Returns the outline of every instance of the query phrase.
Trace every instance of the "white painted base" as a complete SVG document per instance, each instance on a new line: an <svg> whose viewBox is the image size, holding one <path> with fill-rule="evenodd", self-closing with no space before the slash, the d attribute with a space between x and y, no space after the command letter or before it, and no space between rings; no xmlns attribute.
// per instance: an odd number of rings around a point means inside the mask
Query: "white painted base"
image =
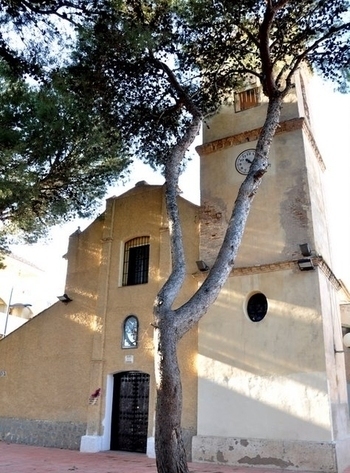
<svg viewBox="0 0 350 473"><path fill-rule="evenodd" d="M156 457L155 452L155 441L154 437L151 437L147 438L147 449L146 453L149 458L154 458Z"/></svg>
<svg viewBox="0 0 350 473"><path fill-rule="evenodd" d="M350 437L344 439L336 441L336 453L337 457L338 473L343 473L346 469L348 472L348 469L350 465Z"/></svg>
<svg viewBox="0 0 350 473"><path fill-rule="evenodd" d="M81 452L88 453L96 453L101 451L102 449L102 437L100 436L96 436L86 435L81 437L80 450Z"/></svg>
<svg viewBox="0 0 350 473"><path fill-rule="evenodd" d="M106 450L103 446L104 442L104 438L101 436L86 435L81 437L80 451L86 453L95 453ZM149 458L155 458L155 446L154 437L149 437L147 440L147 448L146 453Z"/></svg>
<svg viewBox="0 0 350 473"><path fill-rule="evenodd" d="M192 461L197 462L206 462L230 465L244 467L257 467L272 468L290 470L306 470L312 472L341 473L342 470L337 469L336 443L330 442L293 441L254 439L232 438L201 436L195 436L192 440Z"/></svg>

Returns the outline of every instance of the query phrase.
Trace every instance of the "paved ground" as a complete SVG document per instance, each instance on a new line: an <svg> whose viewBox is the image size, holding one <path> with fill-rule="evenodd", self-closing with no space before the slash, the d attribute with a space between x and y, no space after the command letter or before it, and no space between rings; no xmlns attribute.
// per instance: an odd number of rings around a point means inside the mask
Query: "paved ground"
<svg viewBox="0 0 350 473"><path fill-rule="evenodd" d="M155 460L147 458L146 455L111 451L92 454L68 450L12 444L0 440L0 473L62 473L66 472L85 473L156 473L156 467ZM233 467L204 463L189 463L189 469L191 473L280 473L288 471L264 468L249 468ZM298 473L306 473L299 470Z"/></svg>

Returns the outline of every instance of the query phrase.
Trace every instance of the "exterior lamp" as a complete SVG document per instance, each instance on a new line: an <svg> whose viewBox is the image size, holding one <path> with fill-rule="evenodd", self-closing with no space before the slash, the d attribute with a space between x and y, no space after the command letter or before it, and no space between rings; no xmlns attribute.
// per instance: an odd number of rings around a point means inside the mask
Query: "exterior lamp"
<svg viewBox="0 0 350 473"><path fill-rule="evenodd" d="M199 271L203 271L201 272L208 271L210 268L209 267L204 261L200 260L198 261L196 261L197 266Z"/></svg>
<svg viewBox="0 0 350 473"><path fill-rule="evenodd" d="M349 332L345 334L343 338L343 343L345 347L350 348L350 332Z"/></svg>
<svg viewBox="0 0 350 473"><path fill-rule="evenodd" d="M304 243L299 245L302 256L307 257L311 256L311 251L310 247L308 243Z"/></svg>
<svg viewBox="0 0 350 473"><path fill-rule="evenodd" d="M65 293L61 296L57 296L58 300L64 303L68 303L72 301L72 299Z"/></svg>
<svg viewBox="0 0 350 473"><path fill-rule="evenodd" d="M10 309L18 307L19 308L25 308L33 306L31 305L33 304L25 303L13 303L15 304L10 304Z"/></svg>
<svg viewBox="0 0 350 473"><path fill-rule="evenodd" d="M311 258L304 258L297 261L298 266L301 271L306 271L313 270L315 269Z"/></svg>

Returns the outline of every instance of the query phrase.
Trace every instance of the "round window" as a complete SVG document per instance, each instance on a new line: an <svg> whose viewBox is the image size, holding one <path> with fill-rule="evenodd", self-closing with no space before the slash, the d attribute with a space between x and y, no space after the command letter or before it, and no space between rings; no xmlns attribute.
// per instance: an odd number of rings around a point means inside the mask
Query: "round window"
<svg viewBox="0 0 350 473"><path fill-rule="evenodd" d="M247 313L250 319L254 322L258 322L262 320L267 313L268 307L268 303L267 299L265 295L261 293L254 293L249 299L247 305Z"/></svg>

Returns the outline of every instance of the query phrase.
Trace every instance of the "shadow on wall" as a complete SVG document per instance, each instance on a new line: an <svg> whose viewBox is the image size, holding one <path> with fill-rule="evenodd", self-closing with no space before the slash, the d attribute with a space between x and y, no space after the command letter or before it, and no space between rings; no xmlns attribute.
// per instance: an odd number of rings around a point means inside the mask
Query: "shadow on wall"
<svg viewBox="0 0 350 473"><path fill-rule="evenodd" d="M331 440L329 430L329 419L327 405L326 383L317 375L313 376L315 388L307 389L303 382L303 377L267 379L260 377L248 378L233 372L231 379L214 380L199 378L198 425L198 434L222 437L259 438L263 437L267 439L317 440L322 441ZM208 398L216 401L208 402ZM242 393L245 389L247 394ZM200 395L205 392L206 396Z"/></svg>
<svg viewBox="0 0 350 473"><path fill-rule="evenodd" d="M217 310L213 316L209 313L204 317L200 324L200 344L199 353L203 356L252 374L256 373L263 376L288 373L299 372L302 366L302 371L324 371L325 368L318 355L322 352L323 342L322 319L314 309L286 302L279 301L268 297L268 315L260 322L251 322L244 313L244 298L242 294L223 290L216 303Z"/></svg>

